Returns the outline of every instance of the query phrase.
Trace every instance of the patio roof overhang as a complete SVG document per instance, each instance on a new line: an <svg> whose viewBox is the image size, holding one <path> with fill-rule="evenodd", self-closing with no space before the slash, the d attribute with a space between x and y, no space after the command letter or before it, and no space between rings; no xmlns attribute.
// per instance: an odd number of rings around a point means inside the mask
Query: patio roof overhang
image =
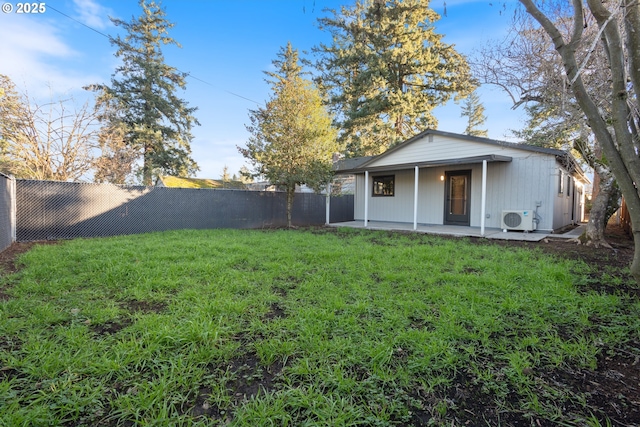
<svg viewBox="0 0 640 427"><path fill-rule="evenodd" d="M367 167L366 163L354 168L337 169L335 172L339 174L349 174L369 172L380 172L396 170L404 170L417 168L429 168L456 165L469 164L479 164L485 161L488 163L493 162L512 162L512 157L504 156L493 154L480 156L437 160L418 162L399 164L380 166L375 166Z"/></svg>
<svg viewBox="0 0 640 427"><path fill-rule="evenodd" d="M378 166L372 166L377 157L361 159L352 159L346 163L350 166L339 167L334 171L338 174L356 174L363 173L365 177L364 184L364 227L367 227L368 219L368 186L370 173L389 171L408 170L414 169L415 173L414 188L413 219L413 228L417 230L417 224L419 185L419 169L448 166L459 165L482 164L481 205L481 213L480 217L481 229L480 234L484 236L485 230L486 191L487 183L487 173L488 163L493 162L512 162L512 157L493 154L487 155L459 158L435 160ZM327 224L329 221L329 214L327 209Z"/></svg>

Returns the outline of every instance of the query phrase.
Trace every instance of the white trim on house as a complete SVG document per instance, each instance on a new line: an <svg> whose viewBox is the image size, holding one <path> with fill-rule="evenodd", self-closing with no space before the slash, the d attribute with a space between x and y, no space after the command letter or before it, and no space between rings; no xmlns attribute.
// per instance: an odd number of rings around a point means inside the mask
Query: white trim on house
<svg viewBox="0 0 640 427"><path fill-rule="evenodd" d="M369 179L369 172L367 169L365 172L365 180L364 201L364 227L367 227L368 223L368 214L369 208L368 204L369 194L369 185L368 187Z"/></svg>
<svg viewBox="0 0 640 427"><path fill-rule="evenodd" d="M481 236L485 235L486 210L486 206L487 174L487 161L483 159L482 178L482 186L481 193L482 191L481 200Z"/></svg>
<svg viewBox="0 0 640 427"><path fill-rule="evenodd" d="M419 187L419 167L415 165L415 170L414 175L415 173L414 186L414 197L413 218L413 229L416 230L417 228L418 203Z"/></svg>

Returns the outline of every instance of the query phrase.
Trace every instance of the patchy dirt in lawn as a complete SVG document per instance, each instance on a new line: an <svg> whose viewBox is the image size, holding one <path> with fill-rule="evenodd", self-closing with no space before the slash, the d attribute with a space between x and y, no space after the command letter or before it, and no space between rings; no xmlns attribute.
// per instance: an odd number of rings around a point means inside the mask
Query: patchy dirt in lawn
<svg viewBox="0 0 640 427"><path fill-rule="evenodd" d="M266 322L271 321L275 319L283 318L286 317L286 313L284 308L278 303L272 303L270 306L270 310L265 315L263 320Z"/></svg>
<svg viewBox="0 0 640 427"><path fill-rule="evenodd" d="M640 342L632 342L625 345L626 349L620 349L612 350L609 356L606 351L599 355L597 365L597 370L580 369L576 370L567 367L539 374L542 380L568 390L572 393L583 396L588 407L594 408L594 414L599 420L608 419L612 426L640 426ZM568 412L573 409L577 412L581 409L567 407Z"/></svg>
<svg viewBox="0 0 640 427"><path fill-rule="evenodd" d="M538 243L522 242L507 242L513 245L520 245L528 247L539 247L545 252L565 258L582 260L589 264L599 265L608 270L612 267L618 269L623 269L629 266L633 258L634 248L634 242L624 231L621 227L613 224L608 226L605 236L612 249L602 248L597 249L591 246L579 244L573 239L563 239L550 237Z"/></svg>
<svg viewBox="0 0 640 427"><path fill-rule="evenodd" d="M111 335L116 333L123 329L132 324L132 321L129 319L124 319L118 322L112 321L114 322L108 322L100 324L91 324L90 329L97 335Z"/></svg>
<svg viewBox="0 0 640 427"><path fill-rule="evenodd" d="M231 360L228 365L228 370L234 374L234 378L227 385L227 389L233 392L234 399L237 403L250 400L254 397L260 394L266 393L273 389L274 382L283 369L283 364L279 361L268 367L263 367L257 355L252 353L248 353Z"/></svg>
<svg viewBox="0 0 640 427"><path fill-rule="evenodd" d="M562 404L563 421L571 422L571 414L577 415L572 425L610 425L615 427L640 426L640 338L619 348L604 349L598 358L596 370L578 369L565 366L554 370L530 372L538 381L548 384L575 397L574 401L582 400L593 416L592 420L579 419L577 413L584 416L584 408L568 401ZM456 377L451 387L447 387L433 393L423 394L417 389L411 395L411 420L408 425L424 426L443 421L432 408L445 410L447 420L455 425L467 426L488 425L552 427L557 423L529 415L523 410L518 410L518 399L516 395L506 397L506 407L498 408L494 397L461 371ZM597 249L564 239L549 238L539 242L499 241L469 238L472 243L537 249L557 257L579 260L598 267L581 290L613 294L625 294L632 300L640 298L640 289L626 269L632 261L634 249L633 241L618 226L611 224L607 230L606 236L613 249L602 248ZM247 353L232 360L223 366L209 366L212 374L221 370L231 374L226 386L235 405L275 389L284 366L279 362L267 367L262 366L255 353ZM226 424L234 418L232 414L209 403L212 390L202 384L190 401L181 408L181 412L196 418L206 418ZM15 263L18 256L39 244L56 244L57 242L46 241L30 243L15 243L0 253L0 301L11 299L8 290L9 284L1 279L4 275L17 272L21 266ZM121 301L121 306L132 312L162 312L166 305L146 301ZM90 326L96 335L114 334L128 325L128 319L119 323L115 322ZM284 306L275 301L264 316L263 321L268 322L287 316ZM274 292L284 297L297 284L298 278L285 277L274 288ZM0 349L18 348L21 344L0 338ZM13 378L18 372L0 369L0 379ZM318 233L343 233L336 229L310 229ZM463 274L478 274L477 270L470 266ZM616 285L609 283L611 276L616 278ZM411 319L422 327L421 319ZM241 267L251 270L256 268L249 265Z"/></svg>
<svg viewBox="0 0 640 427"><path fill-rule="evenodd" d="M57 241L37 241L35 242L18 242L14 243L3 251L0 252L0 273L5 274L9 274L17 272L19 268L15 262L18 256L28 251L36 245L54 245L60 243Z"/></svg>
<svg viewBox="0 0 640 427"><path fill-rule="evenodd" d="M598 358L596 370L580 369L576 370L566 367L547 372L535 373L540 379L584 399L587 407L591 408L594 419L590 425L608 425L619 427L640 426L640 342L628 342L622 348L604 349ZM612 248L596 248L580 244L572 240L549 238L539 242L513 241L488 241L484 239L471 239L479 244L496 244L508 247L521 247L541 250L558 258L581 260L590 265L597 267L582 291L594 291L600 293L627 295L631 300L640 298L640 288L628 272L627 268L633 260L634 242L620 227L610 223L604 236ZM528 426L550 427L558 425L552 421L539 419L516 412L499 412L493 401L476 386L467 382L465 387L454 387L458 402L456 418L459 425L477 425L478 420L483 420L482 425ZM563 415L584 413L583 408L569 406L563 407ZM423 422L429 418L418 412L414 414L413 425L428 425ZM622 279L614 285L608 282L610 277ZM576 419L575 425L585 425L586 420ZM517 399L515 395L510 404L517 408ZM453 402L456 397L449 395L445 398ZM596 418L601 424L592 423ZM459 384L465 384L464 378Z"/></svg>
<svg viewBox="0 0 640 427"><path fill-rule="evenodd" d="M6 291L7 289L7 284L3 281L3 276L15 273L19 270L19 265L15 264L19 255L28 251L35 245L50 244L57 244L57 241L39 241L37 242L32 242L14 243L3 251L0 252L0 301L7 300L11 297Z"/></svg>

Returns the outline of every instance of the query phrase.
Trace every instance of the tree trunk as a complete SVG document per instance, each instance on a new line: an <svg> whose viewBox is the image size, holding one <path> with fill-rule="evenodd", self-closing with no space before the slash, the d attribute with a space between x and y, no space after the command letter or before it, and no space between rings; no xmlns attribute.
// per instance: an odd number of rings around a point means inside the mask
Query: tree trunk
<svg viewBox="0 0 640 427"><path fill-rule="evenodd" d="M636 280L637 283L640 283L640 274L637 272L640 272L640 231L633 229L632 233L634 241L634 257L630 267L630 271L633 276Z"/></svg>
<svg viewBox="0 0 640 427"><path fill-rule="evenodd" d="M625 0L625 6L626 12L625 19L625 23L627 31L627 41L629 45L629 51L636 53L629 56L629 61L631 65L629 68L629 73L633 86L636 97L636 104L640 90L640 53L640 22L640 5L637 1L629 0ZM640 214L636 212L634 216L631 217L634 243L635 247L634 256L630 269L637 281L640 282L640 224L633 221L640 219ZM639 135L635 134L635 139L637 144Z"/></svg>
<svg viewBox="0 0 640 427"><path fill-rule="evenodd" d="M615 180L611 174L607 176L600 176L599 183L599 189L594 199L585 233L582 240L588 245L596 247L611 247L606 240L604 234L609 217L609 206L612 201L611 199L617 196L617 191L615 191Z"/></svg>
<svg viewBox="0 0 640 427"><path fill-rule="evenodd" d="M590 215L584 235L580 239L582 242L595 247L610 247L604 236L608 220L619 208L619 200L621 195L616 183L612 171L605 163L602 154L602 150L597 140L596 140L592 151L587 143L589 136L584 134L578 140L574 141L574 148L580 152L583 159L591 166L594 171L593 194L593 204Z"/></svg>
<svg viewBox="0 0 640 427"><path fill-rule="evenodd" d="M293 204L295 193L295 185L286 188L286 198L287 208L286 206L287 214L287 226L288 228L292 228L292 212Z"/></svg>
<svg viewBox="0 0 640 427"><path fill-rule="evenodd" d="M148 145L145 145L143 157L143 175L142 179L143 181L143 185L148 186L152 186L152 169L150 155L150 149Z"/></svg>

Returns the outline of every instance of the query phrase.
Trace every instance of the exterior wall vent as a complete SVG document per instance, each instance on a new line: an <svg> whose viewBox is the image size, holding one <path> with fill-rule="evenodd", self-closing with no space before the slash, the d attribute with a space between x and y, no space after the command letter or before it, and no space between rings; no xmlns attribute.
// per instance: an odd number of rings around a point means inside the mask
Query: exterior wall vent
<svg viewBox="0 0 640 427"><path fill-rule="evenodd" d="M533 212L529 210L503 210L502 213L501 220L502 224L501 228L505 231L511 230L528 231L533 231L534 227Z"/></svg>

